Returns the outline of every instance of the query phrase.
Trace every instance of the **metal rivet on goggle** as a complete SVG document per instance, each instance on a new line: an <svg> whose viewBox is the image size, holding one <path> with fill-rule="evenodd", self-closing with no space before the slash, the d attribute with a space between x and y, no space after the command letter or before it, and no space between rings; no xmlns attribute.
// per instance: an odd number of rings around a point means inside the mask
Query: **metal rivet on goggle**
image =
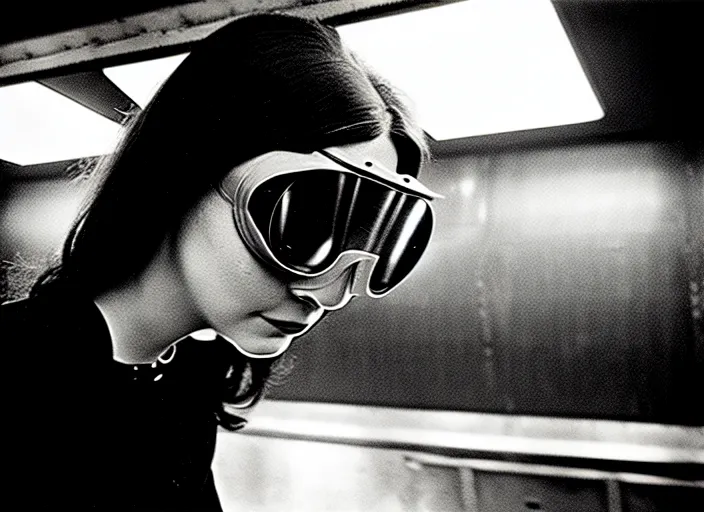
<svg viewBox="0 0 704 512"><path fill-rule="evenodd" d="M373 163L368 161L364 163L366 164L365 165L368 167L372 167L373 165Z"/></svg>

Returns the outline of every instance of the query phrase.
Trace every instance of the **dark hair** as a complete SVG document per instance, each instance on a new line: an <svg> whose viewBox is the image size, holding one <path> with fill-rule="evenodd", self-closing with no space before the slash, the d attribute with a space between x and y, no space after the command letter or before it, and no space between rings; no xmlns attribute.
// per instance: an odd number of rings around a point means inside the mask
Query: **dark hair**
<svg viewBox="0 0 704 512"><path fill-rule="evenodd" d="M147 107L130 122L124 137L115 152L104 159L95 171L94 185L65 242L60 264L42 276L31 291L34 296L49 285L67 285L93 297L135 276L147 265L168 232L174 229L215 182L241 162L273 150L307 152L327 147L366 141L390 132L399 156L399 172L416 175L427 152L424 137L398 93L342 45L337 31L317 21L280 14L257 14L236 19L200 42L160 89ZM272 363L250 362L251 376L246 396L260 396ZM239 396L243 365L241 361L231 367L235 369L230 388Z"/></svg>

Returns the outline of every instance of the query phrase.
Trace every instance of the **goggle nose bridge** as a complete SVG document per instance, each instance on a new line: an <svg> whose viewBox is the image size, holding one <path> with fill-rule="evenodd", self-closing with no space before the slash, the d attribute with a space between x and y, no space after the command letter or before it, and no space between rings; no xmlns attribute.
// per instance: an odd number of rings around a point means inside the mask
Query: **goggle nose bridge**
<svg viewBox="0 0 704 512"><path fill-rule="evenodd" d="M381 296L371 292L370 288L371 276L379 259L377 255L355 250L343 252L333 266L325 273L319 276L297 280L289 286L292 294L302 300L312 302L317 306L329 311L341 309L355 296L368 296L374 298ZM336 294L340 298L333 304L323 296Z"/></svg>
<svg viewBox="0 0 704 512"><path fill-rule="evenodd" d="M333 311L341 309L351 301L354 296L350 294L346 294L344 299L333 305L327 305L322 303L316 296L314 292L308 291L304 291L292 290L293 295L295 296L300 300L311 303L317 308L321 308L325 311Z"/></svg>

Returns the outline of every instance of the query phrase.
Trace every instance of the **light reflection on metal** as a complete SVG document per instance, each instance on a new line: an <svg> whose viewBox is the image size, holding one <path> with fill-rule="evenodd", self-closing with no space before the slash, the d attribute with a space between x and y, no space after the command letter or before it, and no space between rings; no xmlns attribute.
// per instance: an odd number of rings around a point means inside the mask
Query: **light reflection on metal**
<svg viewBox="0 0 704 512"><path fill-rule="evenodd" d="M556 233L561 232L574 234L587 233L632 232L648 232L656 227L664 211L668 196L660 177L652 169L642 168L636 173L629 170L595 170L584 168L571 170L569 174L552 172L521 178L519 184L502 183L498 186L499 198L497 208L502 222L526 234Z"/></svg>
<svg viewBox="0 0 704 512"><path fill-rule="evenodd" d="M551 465L543 465L509 461L456 458L433 454L407 453L404 458L406 465L415 465L419 468L426 466L434 466L464 468L471 468L472 470L495 473L505 473L563 478L575 478L587 480L609 480L618 482L651 485L673 485L685 487L697 487L704 488L704 480L685 480L655 475L621 472L612 472L594 469L566 467Z"/></svg>
<svg viewBox="0 0 704 512"><path fill-rule="evenodd" d="M476 181L472 178L466 178L459 183L459 189L463 197L471 198L476 188Z"/></svg>
<svg viewBox="0 0 704 512"><path fill-rule="evenodd" d="M265 400L259 404L243 434L262 436L389 448L448 449L466 453L511 453L529 456L551 456L638 462L669 463L704 463L704 438L700 428L668 425L597 420L555 418L446 411L429 411L378 407Z"/></svg>

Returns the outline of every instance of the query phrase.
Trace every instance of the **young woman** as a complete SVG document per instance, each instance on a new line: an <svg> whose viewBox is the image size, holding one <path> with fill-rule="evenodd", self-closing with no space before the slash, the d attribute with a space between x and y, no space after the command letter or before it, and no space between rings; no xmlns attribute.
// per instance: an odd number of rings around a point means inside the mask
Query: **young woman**
<svg viewBox="0 0 704 512"><path fill-rule="evenodd" d="M429 241L433 220L430 202L436 196L415 179L427 152L423 135L396 92L343 47L336 31L318 22L271 13L240 18L201 41L131 124L118 149L97 168L92 192L65 242L60 263L36 282L29 298L2 305L2 341L5 351L6 470L12 475L7 486L27 509L108 510L220 510L210 470L218 425L235 430L245 423L235 413L238 407L249 407L261 396L275 360L327 312L341 308L355 295L383 297L409 275ZM216 341L199 341L188 335L206 327L219 333Z"/></svg>

